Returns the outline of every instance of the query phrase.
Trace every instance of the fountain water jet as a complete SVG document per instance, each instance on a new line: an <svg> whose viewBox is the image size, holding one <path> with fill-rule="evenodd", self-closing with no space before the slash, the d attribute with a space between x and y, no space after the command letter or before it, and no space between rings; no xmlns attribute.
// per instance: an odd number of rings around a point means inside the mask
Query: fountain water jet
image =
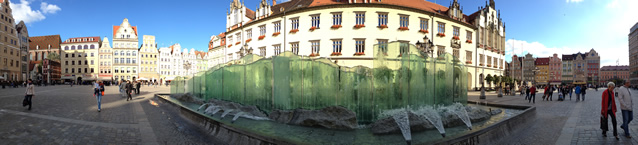
<svg viewBox="0 0 638 145"><path fill-rule="evenodd" d="M238 114L237 112L231 122L232 123L234 123L238 118L244 114L244 112L239 112Z"/></svg>
<svg viewBox="0 0 638 145"><path fill-rule="evenodd" d="M431 106L422 106L415 114L420 117L424 118L434 125L435 127L444 138L446 133L440 116L438 112Z"/></svg>
<svg viewBox="0 0 638 145"><path fill-rule="evenodd" d="M447 107L448 111L452 112L455 114L465 123L469 130L472 130L472 126L471 121L467 112L467 111L463 105L459 103L454 103L454 104Z"/></svg>
<svg viewBox="0 0 638 145"><path fill-rule="evenodd" d="M406 109L400 112L395 114L392 116L395 121L399 127L404 138L409 145L412 139L411 136L410 124L409 121L408 110Z"/></svg>
<svg viewBox="0 0 638 145"><path fill-rule="evenodd" d="M227 109L229 110L224 110L224 112L221 117L222 118L223 118L229 113L235 110L231 109Z"/></svg>

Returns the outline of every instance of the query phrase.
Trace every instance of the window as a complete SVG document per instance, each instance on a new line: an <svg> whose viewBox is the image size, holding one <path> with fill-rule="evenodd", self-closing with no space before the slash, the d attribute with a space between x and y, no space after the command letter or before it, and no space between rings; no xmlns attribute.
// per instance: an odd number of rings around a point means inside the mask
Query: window
<svg viewBox="0 0 638 145"><path fill-rule="evenodd" d="M65 61L65 65L68 65L68 61Z"/></svg>
<svg viewBox="0 0 638 145"><path fill-rule="evenodd" d="M91 65L94 65L94 60L91 60Z"/></svg>
<svg viewBox="0 0 638 145"><path fill-rule="evenodd" d="M275 33L279 33L281 29L281 22L275 22L274 25L274 29Z"/></svg>
<svg viewBox="0 0 638 145"><path fill-rule="evenodd" d="M132 56L136 56L136 51L132 51Z"/></svg>
<svg viewBox="0 0 638 145"><path fill-rule="evenodd" d="M94 53L90 53L92 54L89 56L94 57Z"/></svg>
<svg viewBox="0 0 638 145"><path fill-rule="evenodd" d="M380 40L382 39L378 40L378 46L381 52L382 52L386 55L387 55L388 49L388 40L386 39Z"/></svg>
<svg viewBox="0 0 638 145"><path fill-rule="evenodd" d="M491 65L492 61L492 57L491 56L487 56L487 65Z"/></svg>
<svg viewBox="0 0 638 145"><path fill-rule="evenodd" d="M252 37L252 29L250 29L246 31L247 39L251 39Z"/></svg>
<svg viewBox="0 0 638 145"><path fill-rule="evenodd" d="M438 47L437 52L437 56L441 57L445 52L445 47L443 46L438 46L437 49Z"/></svg>
<svg viewBox="0 0 638 145"><path fill-rule="evenodd" d="M471 41L472 39L472 32L470 31L466 31L467 34L466 39Z"/></svg>
<svg viewBox="0 0 638 145"><path fill-rule="evenodd" d="M82 61L80 60L78 60L78 65L82 65Z"/></svg>
<svg viewBox="0 0 638 145"><path fill-rule="evenodd" d="M75 50L75 46L71 46L71 50Z"/></svg>
<svg viewBox="0 0 638 145"><path fill-rule="evenodd" d="M471 62L472 60L472 51L466 51L466 61L467 61Z"/></svg>
<svg viewBox="0 0 638 145"><path fill-rule="evenodd" d="M425 19L421 18L420 21L420 30L428 30L428 19Z"/></svg>
<svg viewBox="0 0 638 145"><path fill-rule="evenodd" d="M78 73L82 73L81 68L77 68Z"/></svg>
<svg viewBox="0 0 638 145"><path fill-rule="evenodd" d="M71 73L75 73L75 69L71 68Z"/></svg>
<svg viewBox="0 0 638 145"><path fill-rule="evenodd" d="M114 63L118 63L119 61L118 62L119 58L114 58Z"/></svg>
<svg viewBox="0 0 638 145"><path fill-rule="evenodd" d="M281 52L281 45L274 45L274 55L279 55Z"/></svg>
<svg viewBox="0 0 638 145"><path fill-rule="evenodd" d="M356 21L356 25L364 25L365 21L365 12L356 12L355 17Z"/></svg>
<svg viewBox="0 0 638 145"><path fill-rule="evenodd" d="M265 36L266 32L266 28L264 24L263 26L259 26L260 32L260 36ZM232 42L232 37L231 39L231 44Z"/></svg>
<svg viewBox="0 0 638 145"><path fill-rule="evenodd" d="M69 50L69 47L67 46L65 46L64 50Z"/></svg>
<svg viewBox="0 0 638 145"><path fill-rule="evenodd" d="M382 26L387 26L388 18L388 14L386 13L379 13L378 16L378 22L379 24L377 25Z"/></svg>
<svg viewBox="0 0 638 145"><path fill-rule="evenodd" d="M400 27L408 27L409 23L409 16L405 15L400 15Z"/></svg>
<svg viewBox="0 0 638 145"><path fill-rule="evenodd" d="M454 55L455 59L459 59L460 57L460 51L457 49L453 49L453 57Z"/></svg>
<svg viewBox="0 0 638 145"><path fill-rule="evenodd" d="M333 26L341 25L342 21L342 13L333 13Z"/></svg>
<svg viewBox="0 0 638 145"><path fill-rule="evenodd" d="M484 54L480 54L480 65L483 65L484 61ZM528 63L528 65L529 65L529 64Z"/></svg>
<svg viewBox="0 0 638 145"><path fill-rule="evenodd" d="M295 30L299 28L299 19L297 18L293 19L291 19L291 21L292 29Z"/></svg>
<svg viewBox="0 0 638 145"><path fill-rule="evenodd" d="M399 54L402 56L404 54L410 53L409 52L409 41L401 41L400 46Z"/></svg>
<svg viewBox="0 0 638 145"><path fill-rule="evenodd" d="M259 48L260 52L260 56L265 57L266 55L266 47L261 47Z"/></svg>
<svg viewBox="0 0 638 145"><path fill-rule="evenodd" d="M312 27L319 28L320 22L320 16L318 15L312 15L311 18Z"/></svg>
<svg viewBox="0 0 638 145"><path fill-rule="evenodd" d="M365 51L365 40L359 39L360 40L355 40L355 52L360 55L363 55Z"/></svg>
<svg viewBox="0 0 638 145"><path fill-rule="evenodd" d="M438 23L438 33L445 33L445 23L439 22Z"/></svg>
<svg viewBox="0 0 638 145"><path fill-rule="evenodd" d="M342 47L342 40L333 40L333 54L338 55L342 54L341 53Z"/></svg>
<svg viewBox="0 0 638 145"><path fill-rule="evenodd" d="M455 26L453 26L453 36L458 37L460 36L460 28Z"/></svg>
<svg viewBox="0 0 638 145"><path fill-rule="evenodd" d="M297 42L293 43L291 43L292 52L297 55L299 54L299 43Z"/></svg>
<svg viewBox="0 0 638 145"><path fill-rule="evenodd" d="M311 41L311 55L313 55L313 54L318 56L319 54L320 45L320 41Z"/></svg>
<svg viewBox="0 0 638 145"><path fill-rule="evenodd" d="M68 73L68 68L65 68L65 73Z"/></svg>
<svg viewBox="0 0 638 145"><path fill-rule="evenodd" d="M88 73L88 69L86 68L84 68L84 72L87 73Z"/></svg>

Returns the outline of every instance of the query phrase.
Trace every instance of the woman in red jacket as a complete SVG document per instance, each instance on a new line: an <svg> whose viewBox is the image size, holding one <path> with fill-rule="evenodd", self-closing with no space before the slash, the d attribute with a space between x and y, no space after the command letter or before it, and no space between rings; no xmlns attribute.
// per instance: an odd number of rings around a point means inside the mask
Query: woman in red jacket
<svg viewBox="0 0 638 145"><path fill-rule="evenodd" d="M606 137L606 133L609 129L608 128L608 116L610 116L612 122L613 128L613 134L617 140L619 140L617 130L617 123L615 114L616 110L617 112L614 97L614 92L613 92L615 85L612 81L607 84L608 88L602 94L602 98L601 119L601 126L603 136Z"/></svg>

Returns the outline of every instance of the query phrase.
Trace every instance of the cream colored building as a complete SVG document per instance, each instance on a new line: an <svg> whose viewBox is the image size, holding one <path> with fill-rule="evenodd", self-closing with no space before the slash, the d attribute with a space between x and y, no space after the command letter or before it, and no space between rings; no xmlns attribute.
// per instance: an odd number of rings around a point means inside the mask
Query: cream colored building
<svg viewBox="0 0 638 145"><path fill-rule="evenodd" d="M159 64L159 78L160 83L164 83L167 79L173 80L175 76L174 74L173 76L172 64L173 58L170 56L172 56L172 52L171 48L167 47L161 47L163 48L159 48L158 64Z"/></svg>
<svg viewBox="0 0 638 145"><path fill-rule="evenodd" d="M101 43L100 37L78 37L76 38L70 38L64 41L60 44L62 49L61 60L62 73L61 74L61 80L64 82L74 82L81 83L85 81L93 81L97 80L99 73L99 59L98 49Z"/></svg>
<svg viewBox="0 0 638 145"><path fill-rule="evenodd" d="M8 0L1 0L0 9L2 15L2 19L0 19L0 26L4 26L4 29L0 29L2 31L2 35L0 35L0 40L5 40L0 42L0 49L3 49L0 52L0 81L22 81L24 76L21 70L20 52L19 39L15 28L15 24L14 19L12 13L12 9Z"/></svg>
<svg viewBox="0 0 638 145"><path fill-rule="evenodd" d="M147 35L143 35L143 43L139 51L140 57L139 55L140 61L140 67L139 65L140 71L139 76L141 80L155 81L159 81L160 75L159 77L158 60L158 56L159 54L155 40L155 36Z"/></svg>
<svg viewBox="0 0 638 145"><path fill-rule="evenodd" d="M211 68L217 66L221 64L225 64L227 61L226 56L224 51L226 50L225 35L226 34L222 33L221 34L213 36L211 36L211 38L209 42L209 48L206 56L208 61L208 67Z"/></svg>
<svg viewBox="0 0 638 145"><path fill-rule="evenodd" d="M126 17L119 26L113 26L113 66L112 64L114 79L117 80L136 80L138 77L139 68L138 59L138 35L136 26L131 26Z"/></svg>
<svg viewBox="0 0 638 145"><path fill-rule="evenodd" d="M113 50L110 45L109 39L105 37L102 42L102 44L100 48L99 49L99 74L98 79L100 80L109 82L114 81L113 74L112 66L113 62Z"/></svg>
<svg viewBox="0 0 638 145"><path fill-rule="evenodd" d="M254 54L269 57L288 51L304 56L334 60L341 66L355 66L360 65L372 67L373 51L373 45L383 46L387 43L397 41L414 45L418 41L423 41L424 36L433 41L435 57L443 53L453 54L468 66L468 88L472 89L478 87L481 74L504 75L505 26L502 21L493 1L481 8L476 12L470 15L464 15L460 5L456 0L448 7L421 0L367 1L352 1L314 0L310 3L302 0L292 0L284 3L271 5L265 0L261 2L255 11L251 10L237 0L233 0L230 5L230 9L227 13L227 22L225 35L226 47L212 53L223 53L211 55L224 57L226 62L236 60L247 54ZM401 51L397 49L389 51Z"/></svg>

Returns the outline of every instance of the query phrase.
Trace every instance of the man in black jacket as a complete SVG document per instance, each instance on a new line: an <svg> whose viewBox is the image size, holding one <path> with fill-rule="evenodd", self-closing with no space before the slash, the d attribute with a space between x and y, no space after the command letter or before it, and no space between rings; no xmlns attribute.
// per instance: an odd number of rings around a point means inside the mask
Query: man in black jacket
<svg viewBox="0 0 638 145"><path fill-rule="evenodd" d="M127 81L126 87L127 101L132 100L132 98L131 94L133 90L133 86L131 82L129 81Z"/></svg>
<svg viewBox="0 0 638 145"><path fill-rule="evenodd" d="M139 94L140 92L141 82L138 81L135 85L136 85L135 89L136 87L136 94Z"/></svg>

